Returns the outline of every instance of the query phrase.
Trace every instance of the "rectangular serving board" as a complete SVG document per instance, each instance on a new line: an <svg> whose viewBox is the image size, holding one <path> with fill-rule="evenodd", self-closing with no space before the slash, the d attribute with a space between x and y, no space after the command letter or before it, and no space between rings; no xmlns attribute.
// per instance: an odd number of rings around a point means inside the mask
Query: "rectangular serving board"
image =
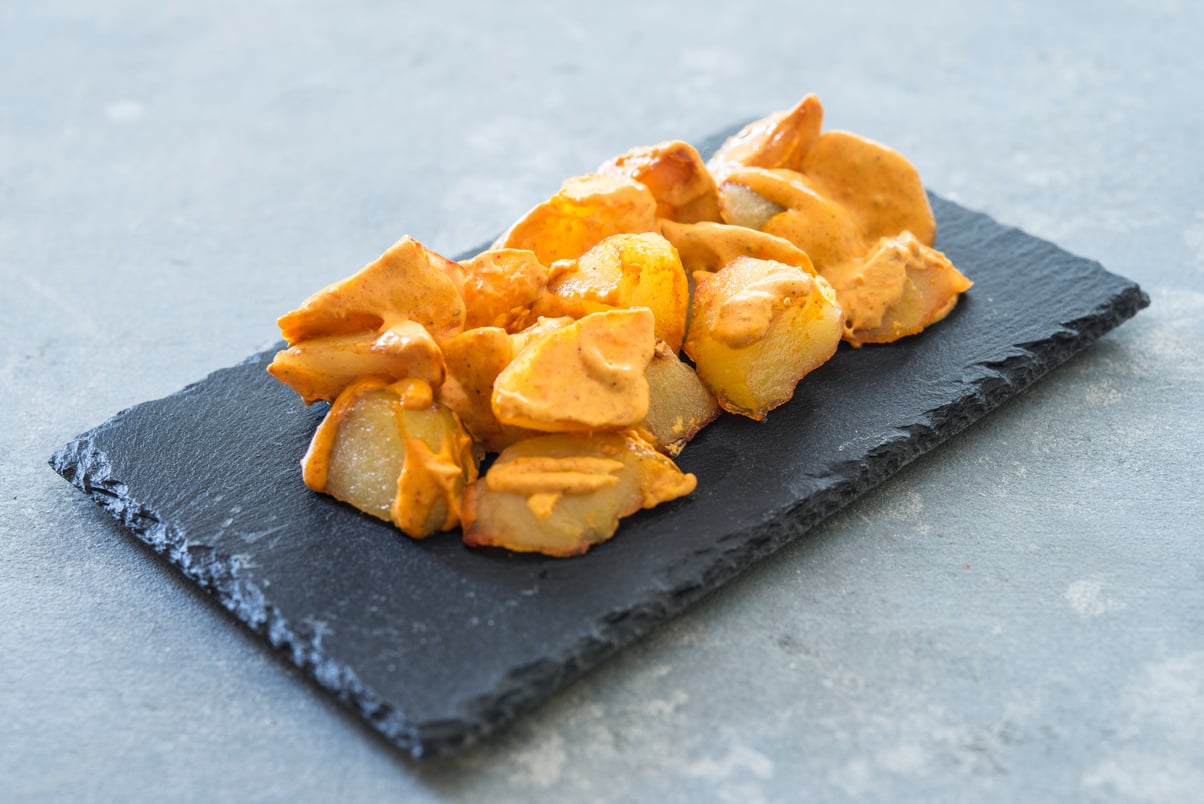
<svg viewBox="0 0 1204 804"><path fill-rule="evenodd" d="M261 638L406 753L426 758L460 749L494 730L896 472L903 465L954 435L1149 304L1140 287L1094 263L934 195L939 247L975 284L949 318L922 334L891 345L854 350L843 344L834 359L801 382L793 400L760 423L726 414L688 445L678 463L699 478L694 495L624 520L617 537L579 558L564 560L465 548L456 531L420 542L302 485L298 463L326 406L305 407L294 393L265 374L271 351L212 375L166 398L135 406L65 445L50 460L56 471L107 509L129 530Z"/></svg>

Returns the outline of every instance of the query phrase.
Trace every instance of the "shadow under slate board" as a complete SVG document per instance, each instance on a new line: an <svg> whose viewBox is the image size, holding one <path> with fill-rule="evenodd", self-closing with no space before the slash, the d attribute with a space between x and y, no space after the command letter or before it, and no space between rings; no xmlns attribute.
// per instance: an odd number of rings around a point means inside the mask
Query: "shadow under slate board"
<svg viewBox="0 0 1204 804"><path fill-rule="evenodd" d="M293 392L265 373L271 351L211 375L167 398L138 405L68 443L50 459L56 471L107 509L131 532L404 752L420 758L453 752L495 729L896 472L903 465L963 429L1149 304L1139 286L1055 246L935 196L938 245L975 284L948 319L922 334L885 347L841 348L831 361L801 382L792 402L772 412L764 424L725 414L687 446L678 463L699 478L695 494L624 520L616 537L579 558L564 560L465 548L455 532L420 542L302 485L298 463L326 406L305 407Z"/></svg>

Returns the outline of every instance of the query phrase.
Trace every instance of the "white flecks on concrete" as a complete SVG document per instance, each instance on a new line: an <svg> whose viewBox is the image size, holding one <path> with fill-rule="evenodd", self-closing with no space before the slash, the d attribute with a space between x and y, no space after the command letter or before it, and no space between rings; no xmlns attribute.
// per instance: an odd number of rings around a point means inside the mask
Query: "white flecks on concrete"
<svg viewBox="0 0 1204 804"><path fill-rule="evenodd" d="M688 701L689 697L685 691L678 689L674 689L667 698L654 698L647 701L645 707L649 715L656 716L663 716L671 714Z"/></svg>
<svg viewBox="0 0 1204 804"><path fill-rule="evenodd" d="M1130 800L1154 802L1191 801L1204 785L1204 772L1176 758L1167 757L1140 750L1122 752L1101 763L1083 775L1083 785L1090 788L1105 788Z"/></svg>
<svg viewBox="0 0 1204 804"><path fill-rule="evenodd" d="M1074 581L1067 588L1064 594L1064 598L1079 615L1085 617L1095 617L1110 612L1124 609L1126 604L1118 600L1103 594L1103 580L1093 578Z"/></svg>
<svg viewBox="0 0 1204 804"><path fill-rule="evenodd" d="M1081 775L1083 786L1102 789L1140 801L1196 801L1204 784L1204 766L1196 749L1204 740L1204 654L1204 650L1146 665L1127 686L1121 702L1129 720L1120 724L1118 746Z"/></svg>
<svg viewBox="0 0 1204 804"><path fill-rule="evenodd" d="M723 756L715 758L705 758L688 763L683 770L686 776L716 781L726 780L742 772L746 772L759 779L768 779L773 775L774 767L773 762L764 754L746 745L734 745Z"/></svg>

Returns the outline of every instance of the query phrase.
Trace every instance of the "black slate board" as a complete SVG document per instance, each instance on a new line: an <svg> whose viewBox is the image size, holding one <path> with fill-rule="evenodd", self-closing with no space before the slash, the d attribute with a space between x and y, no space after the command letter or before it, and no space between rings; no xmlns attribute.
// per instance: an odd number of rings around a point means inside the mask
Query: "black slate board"
<svg viewBox="0 0 1204 804"><path fill-rule="evenodd" d="M921 335L886 347L847 348L802 383L793 400L761 424L725 415L685 449L679 464L699 477L693 496L625 520L617 537L578 559L556 560L463 548L456 533L415 543L386 525L303 487L298 464L325 406L306 409L292 392L265 374L270 352L214 374L172 396L131 408L61 448L50 460L55 470L110 511L126 527L397 746L417 758L451 752L493 730L894 473L903 465L964 428L1149 304L1139 286L1056 247L935 196L938 245L976 284L947 320Z"/></svg>

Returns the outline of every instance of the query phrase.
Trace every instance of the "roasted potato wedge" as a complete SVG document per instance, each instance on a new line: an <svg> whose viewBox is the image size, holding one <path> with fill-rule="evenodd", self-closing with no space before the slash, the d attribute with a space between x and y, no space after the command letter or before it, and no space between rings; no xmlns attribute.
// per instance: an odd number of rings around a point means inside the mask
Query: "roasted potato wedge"
<svg viewBox="0 0 1204 804"><path fill-rule="evenodd" d="M733 223L731 215L748 220L755 216L750 212L758 206L756 199L762 199L762 214L773 209L780 210L763 218L757 228L767 233L787 240L805 252L818 272L822 273L825 267L863 255L868 247L859 225L844 207L829 200L814 190L803 175L789 170L754 168L743 168L733 172L722 186L725 219Z"/></svg>
<svg viewBox="0 0 1204 804"><path fill-rule="evenodd" d="M636 425L647 415L649 400L648 384L645 373L655 348L654 317L647 308L593 313L541 337L532 338L495 380L491 408L500 423L548 432L617 429Z"/></svg>
<svg viewBox="0 0 1204 804"><path fill-rule="evenodd" d="M530 430L501 424L494 415L491 404L494 384L499 373L509 365L515 353L514 338L503 329L495 327L483 327L469 330L443 343L443 352L446 369L446 378L438 390L438 400L456 414L474 441L486 452L499 452L515 441L538 434Z"/></svg>
<svg viewBox="0 0 1204 804"><path fill-rule="evenodd" d="M390 385L378 380L365 380L348 387L338 398L316 432L302 464L304 480L309 488L332 496L378 518L392 522L411 537L422 538L459 524L464 485L476 479L477 466L468 436L453 413L445 407L432 403L432 389L420 381L406 380Z"/></svg>
<svg viewBox="0 0 1204 804"><path fill-rule="evenodd" d="M514 332L524 328L533 320L532 307L543 292L548 280L548 270L532 251L508 248L487 250L469 260L458 263L463 273L461 291L467 310L465 328L498 327Z"/></svg>
<svg viewBox="0 0 1204 804"><path fill-rule="evenodd" d="M916 168L896 150L849 132L831 131L821 134L806 154L799 169L824 197L845 208L859 224L868 242L873 243L880 238L910 232L924 245L930 246L934 243L936 230L935 218Z"/></svg>
<svg viewBox="0 0 1204 804"><path fill-rule="evenodd" d="M319 400L332 401L347 387L362 378L380 378L391 382L405 378L415 378L438 388L444 377L444 362L441 350L427 331L416 321L402 320L382 331L319 337L301 340L295 345L277 353L267 371L297 392L307 405Z"/></svg>
<svg viewBox="0 0 1204 804"><path fill-rule="evenodd" d="M427 249L414 239L407 236L398 241L378 259L354 275L319 291L304 301L300 307L278 319L282 335L291 347L301 340L326 336L382 331L402 320L418 322L439 342L464 330L465 307L455 280L461 271L457 264Z"/></svg>
<svg viewBox="0 0 1204 804"><path fill-rule="evenodd" d="M557 260L577 258L607 237L621 233L656 231L657 203L650 190L642 184L624 176L591 174L567 180L560 191L549 200L535 207L494 243L494 247L532 250L543 265L550 266Z"/></svg>
<svg viewBox="0 0 1204 804"><path fill-rule="evenodd" d="M637 436L622 433L574 434L565 433L526 439L506 448L484 476L466 489L463 513L463 539L467 545L500 547L519 552L535 552L562 557L578 555L615 534L620 518L693 492L697 478L681 472L676 465Z"/></svg>
<svg viewBox="0 0 1204 804"><path fill-rule="evenodd" d="M664 220L660 224L662 234L677 250L684 269L690 277L699 272L713 273L737 258L748 257L785 263L810 273L815 273L812 263L805 252L782 238L742 226L708 222L685 224Z"/></svg>
<svg viewBox="0 0 1204 804"><path fill-rule="evenodd" d="M594 246L578 260L557 264L558 273L548 284L548 291L535 307L538 314L546 316L567 316L578 318L593 312L641 307L650 308L655 318L655 337L666 341L674 351L681 349L689 307L689 282L676 250L658 233L612 235Z"/></svg>
<svg viewBox="0 0 1204 804"><path fill-rule="evenodd" d="M652 445L670 457L675 457L696 434L719 415L720 408L716 399L690 366L679 359L678 355L664 341L659 341L646 373L650 391L649 413L637 428Z"/></svg>
<svg viewBox="0 0 1204 804"><path fill-rule="evenodd" d="M816 95L810 94L792 109L775 113L748 125L724 143L708 162L708 169L717 182L724 182L731 171L748 166L754 167L800 169L804 159L820 135L823 117L822 105Z"/></svg>
<svg viewBox="0 0 1204 804"><path fill-rule="evenodd" d="M828 282L787 264L741 257L705 279L696 287L690 329L684 349L694 362L698 374L725 410L761 421L770 410L789 400L799 379L832 357L840 341L843 317Z"/></svg>
<svg viewBox="0 0 1204 804"><path fill-rule="evenodd" d="M686 223L719 220L719 199L716 185L704 162L694 147L682 141L668 141L652 146L635 148L600 166L596 172L600 174L623 176L633 179L648 187L656 201L658 217Z"/></svg>
<svg viewBox="0 0 1204 804"><path fill-rule="evenodd" d="M942 253L923 244L911 233L906 232L896 237L883 238L864 260L848 263L831 272L831 279L842 308L846 310L845 339L856 347L866 343L888 343L919 332L947 316L956 305L960 294L972 286L972 282L959 272Z"/></svg>

